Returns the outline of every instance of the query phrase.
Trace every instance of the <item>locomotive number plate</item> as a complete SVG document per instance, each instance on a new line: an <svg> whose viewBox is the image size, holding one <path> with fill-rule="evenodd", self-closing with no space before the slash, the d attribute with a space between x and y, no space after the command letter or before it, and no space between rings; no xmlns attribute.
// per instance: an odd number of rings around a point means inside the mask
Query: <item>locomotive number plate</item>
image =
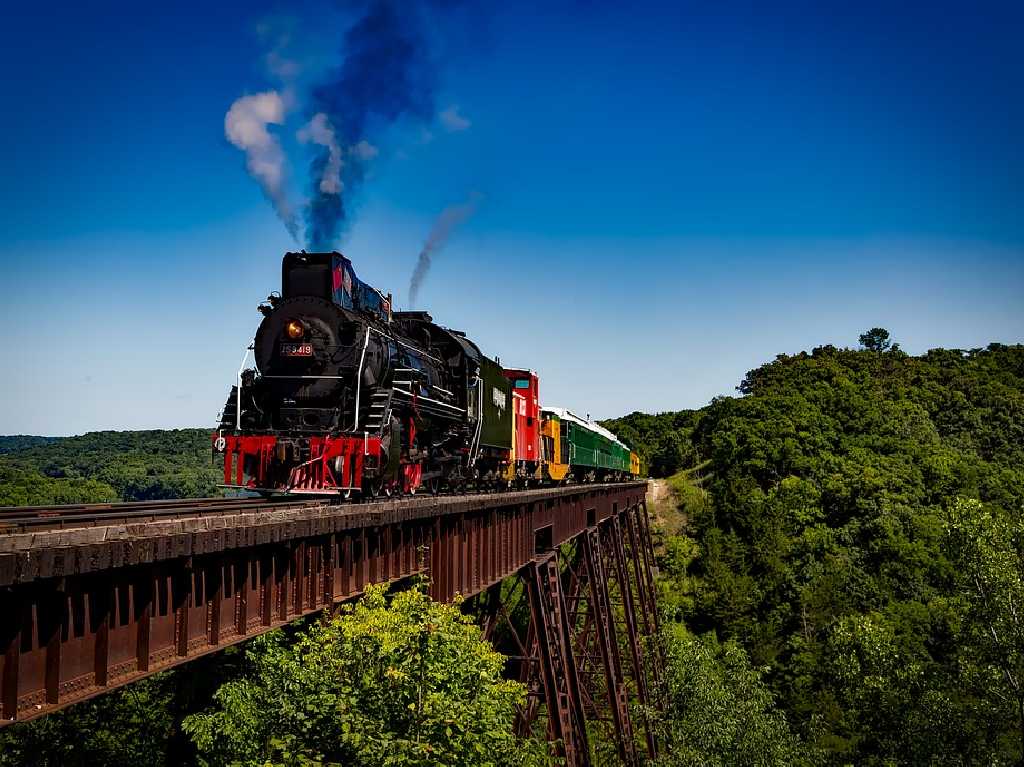
<svg viewBox="0 0 1024 767"><path fill-rule="evenodd" d="M306 343L294 344L296 343L282 343L280 347L280 352L282 356L297 357L309 357L313 356L313 349L312 344Z"/></svg>

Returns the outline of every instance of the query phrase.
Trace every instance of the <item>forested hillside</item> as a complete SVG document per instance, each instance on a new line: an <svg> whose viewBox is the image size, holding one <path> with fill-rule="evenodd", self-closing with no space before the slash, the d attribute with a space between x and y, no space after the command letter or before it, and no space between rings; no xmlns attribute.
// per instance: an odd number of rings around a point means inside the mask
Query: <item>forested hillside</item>
<svg viewBox="0 0 1024 767"><path fill-rule="evenodd" d="M1014 764L1021 760L1024 718L1024 347L994 344L983 350L934 350L915 358L888 344L888 334L877 329L862 336L859 351L827 346L776 360L750 372L738 388L741 396L718 398L699 412L621 418L623 435L641 439L655 470L664 445L680 442L679 453L700 464L703 492L695 487L695 472L681 472L672 480L686 527L665 542L662 556L663 606L692 633L739 645L763 675L779 709L804 742L828 764Z"/></svg>
<svg viewBox="0 0 1024 767"><path fill-rule="evenodd" d="M600 422L639 454L643 465L647 468L649 477L668 477L685 467L691 466L699 460L691 436L700 411L683 410L652 415L636 411L624 417Z"/></svg>
<svg viewBox="0 0 1024 767"><path fill-rule="evenodd" d="M11 505L96 502L118 500L142 500L208 496L215 493L220 471L211 460L210 430L202 429L127 432L95 432L68 438L36 437L0 437L0 506Z"/></svg>

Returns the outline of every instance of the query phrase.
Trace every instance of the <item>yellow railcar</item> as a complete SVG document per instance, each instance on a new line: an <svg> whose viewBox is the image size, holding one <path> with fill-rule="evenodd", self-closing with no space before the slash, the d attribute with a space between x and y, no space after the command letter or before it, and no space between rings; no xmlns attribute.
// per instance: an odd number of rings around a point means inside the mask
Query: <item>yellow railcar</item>
<svg viewBox="0 0 1024 767"><path fill-rule="evenodd" d="M567 443L563 445L559 418L545 412L541 425L541 436L543 448L545 479L557 482L565 481L570 469Z"/></svg>
<svg viewBox="0 0 1024 767"><path fill-rule="evenodd" d="M641 474L640 459L636 453L631 451L630 454L630 472L633 477L640 477Z"/></svg>

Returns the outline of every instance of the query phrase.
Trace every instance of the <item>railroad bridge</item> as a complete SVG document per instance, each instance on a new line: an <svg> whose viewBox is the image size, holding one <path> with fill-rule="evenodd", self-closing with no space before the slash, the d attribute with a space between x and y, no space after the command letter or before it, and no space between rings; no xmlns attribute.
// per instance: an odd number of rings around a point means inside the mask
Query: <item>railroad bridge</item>
<svg viewBox="0 0 1024 767"><path fill-rule="evenodd" d="M355 504L220 499L0 510L0 711L4 723L40 716L357 597L368 585L427 575L432 598L448 602L457 594L474 601L486 637L502 636L515 647L509 671L526 684L530 693L515 726L525 733L545 708L548 733L569 765L590 764L593 755L588 733L598 726L610 728L622 764L638 764L643 751L655 756L656 742L647 714L656 704L661 655L651 641L658 627L651 541L643 483L582 485L504 493L425 497ZM511 619L513 597L526 603L529 617L525 628Z"/></svg>

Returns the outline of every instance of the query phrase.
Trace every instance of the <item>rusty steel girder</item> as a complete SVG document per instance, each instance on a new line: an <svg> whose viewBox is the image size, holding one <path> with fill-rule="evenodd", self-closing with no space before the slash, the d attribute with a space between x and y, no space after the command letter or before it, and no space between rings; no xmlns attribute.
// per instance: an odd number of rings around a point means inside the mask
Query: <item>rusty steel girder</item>
<svg viewBox="0 0 1024 767"><path fill-rule="evenodd" d="M512 588L490 590L480 619L489 638L497 637L499 624L504 630L515 676L528 687L528 697L517 718L516 733L526 736L544 712L549 740L556 744L555 752L568 765L591 765L594 760L592 733L595 725L609 726L619 763L633 766L641 763L630 707L631 700L637 702L648 757L657 756L654 732L648 717L649 706L659 705L650 692L659 656L643 650L655 639L647 632L657 618L643 615L639 589L644 588L644 604L653 609L653 579L641 581L652 574L645 564L636 569L628 563L642 552L626 544L629 517L638 528L634 537L636 547L645 545L646 509L641 503L613 506L613 514L595 519L584 531L538 555L517 573L518 580ZM514 620L517 606L524 597L529 605L527 624ZM627 682L622 656L630 654L632 683ZM502 592L512 605L501 602Z"/></svg>
<svg viewBox="0 0 1024 767"><path fill-rule="evenodd" d="M539 551L548 551L592 526L642 504L646 486L640 482L611 485L583 485L508 493L433 497L354 505L294 504L282 510L197 515L136 523L97 524L0 535L0 724L41 715L254 636L359 595L370 584L388 582L429 571L431 596L440 601L477 594L529 566Z"/></svg>
<svg viewBox="0 0 1024 767"><path fill-rule="evenodd" d="M648 756L656 756L656 742L646 711L655 706L662 661L658 648L649 646L657 627L652 545L642 482L347 506L309 505L282 511L176 518L172 521L48 530L0 537L0 708L5 722L40 715L245 639L359 595L369 584L389 582L419 574L429 576L432 598L448 601L457 594L476 598L485 637L493 641L501 624L512 649L510 670L530 691L517 719L516 732L527 734L543 711L555 752L569 765L592 765L594 756L588 720L609 726L620 763L640 764L629 702L636 699ZM517 627L512 615L525 608L526 624ZM629 655L632 683L627 682L622 656Z"/></svg>

